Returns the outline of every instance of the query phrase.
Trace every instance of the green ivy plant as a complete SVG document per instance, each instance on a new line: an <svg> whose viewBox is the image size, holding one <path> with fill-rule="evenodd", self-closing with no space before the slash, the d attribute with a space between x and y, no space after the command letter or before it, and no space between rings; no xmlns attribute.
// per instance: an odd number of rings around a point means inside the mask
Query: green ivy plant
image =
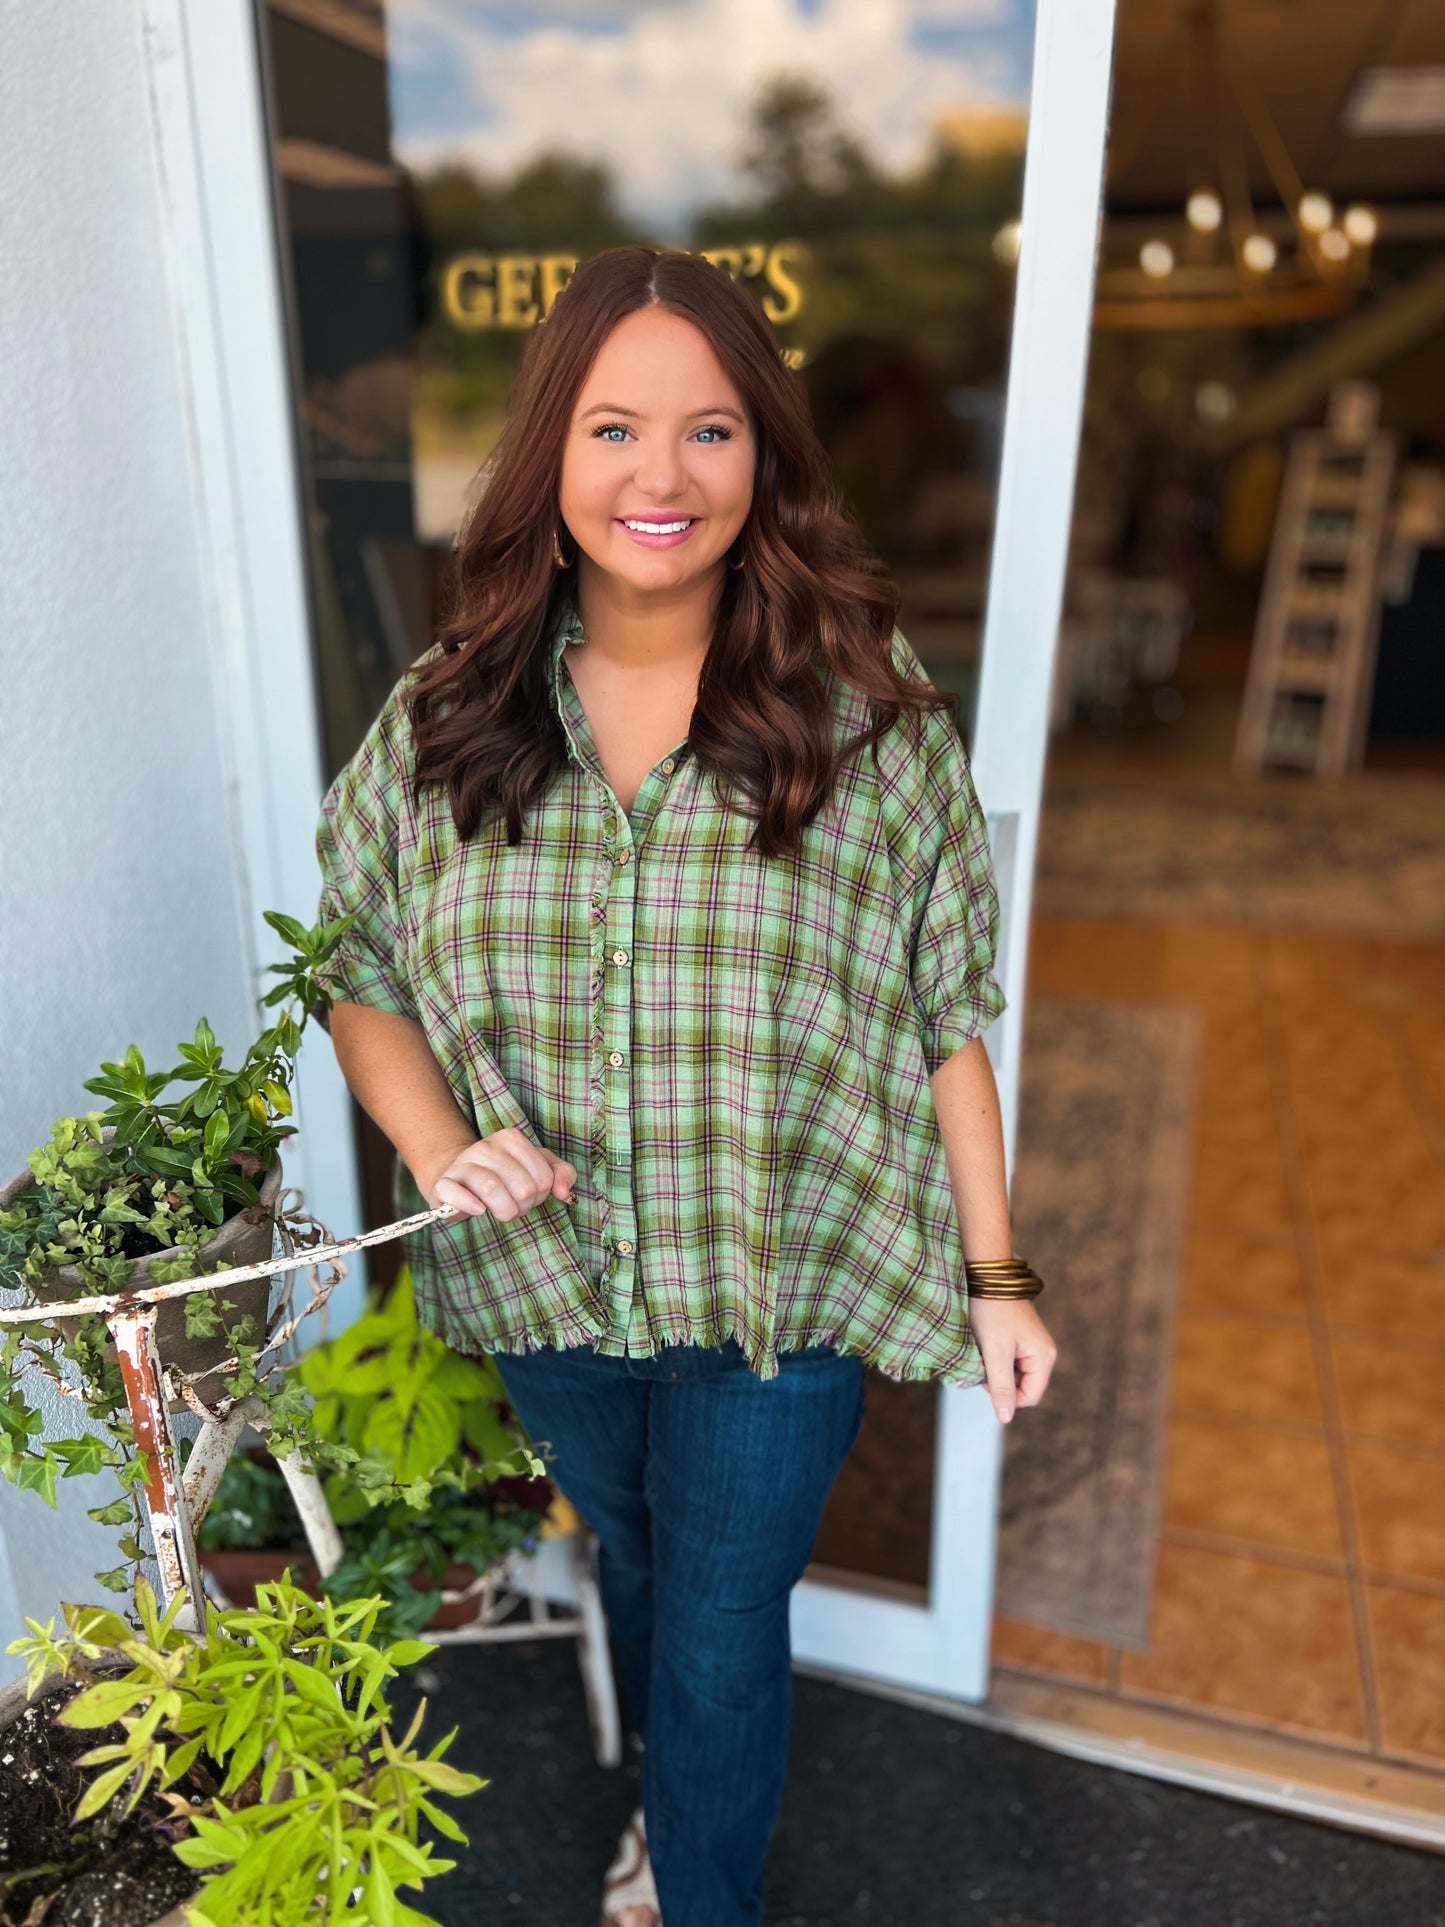
<svg viewBox="0 0 1445 1927"><path fill-rule="evenodd" d="M134 1044L84 1087L108 1100L106 1108L56 1121L48 1141L27 1159L35 1181L0 1212L0 1284L33 1305L55 1301L58 1268L75 1267L82 1295L104 1295L124 1288L135 1260L176 1247L176 1257L150 1265L151 1281L163 1283L197 1275L196 1253L229 1217L259 1208L260 1186L289 1134L295 1061L309 1013L331 1006L322 975L354 918L344 917L307 928L295 919L268 910L265 920L292 952L267 972L280 978L260 1002L278 1012L233 1070L204 1017L172 1070L152 1071ZM101 1523L124 1527L119 1546L127 1562L141 1557L131 1496L141 1481L119 1370L104 1319L92 1315L42 1327L4 1327L0 1337L0 1474L54 1506L57 1480L109 1468L120 1478L124 1495L90 1514ZM256 1368L264 1338L245 1317L229 1329L237 1365L227 1381L228 1393L279 1404L283 1426L293 1438L305 1429L307 1402L301 1386L286 1388ZM47 1440L34 1375L39 1370L75 1395L98 1430ZM209 1336L224 1328L214 1293L201 1292L185 1299L188 1336ZM128 1590L131 1568L123 1565L96 1577L112 1591Z"/></svg>
<svg viewBox="0 0 1445 1927"><path fill-rule="evenodd" d="M375 1643L378 1598L341 1605L280 1582L259 1588L256 1608L219 1613L207 1606L204 1636L177 1630L178 1599L163 1616L144 1581L137 1583L138 1632L116 1614L92 1607L65 1606L66 1631L27 1620L31 1632L7 1648L25 1659L31 1691L55 1671L84 1686L60 1711L60 1724L85 1730L121 1724L124 1740L94 1747L79 1764L99 1767L74 1815L80 1822L118 1799L128 1813L149 1789L164 1797L182 1831L174 1852L205 1879L187 1910L192 1927L271 1927L286 1921L342 1927L436 1927L398 1895L455 1866L420 1835L424 1820L451 1841L467 1838L440 1800L475 1792L487 1783L444 1762L455 1730L422 1754L416 1747L425 1701L403 1735L393 1734L383 1686L436 1648L425 1642Z"/></svg>

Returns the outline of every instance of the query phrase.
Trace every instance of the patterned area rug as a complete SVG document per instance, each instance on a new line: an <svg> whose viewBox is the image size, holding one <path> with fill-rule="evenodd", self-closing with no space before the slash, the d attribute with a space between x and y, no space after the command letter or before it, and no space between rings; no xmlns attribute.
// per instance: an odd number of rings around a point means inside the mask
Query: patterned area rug
<svg viewBox="0 0 1445 1927"><path fill-rule="evenodd" d="M1048 1281L1041 1306L1061 1354L1045 1403L1015 1420L1005 1436L996 1609L1032 1624L1138 1649L1147 1646L1174 1318L1182 1257L1202 1016L1192 1005L1035 999L1028 1005L1013 1204L1016 1245Z"/></svg>
<svg viewBox="0 0 1445 1927"><path fill-rule="evenodd" d="M1104 918L1257 921L1401 937L1437 937L1445 933L1445 779L1371 771L1329 785L1287 775L1250 778L1223 773L1181 777L1063 777L1051 782L1045 801L1034 904L1037 915Z"/></svg>

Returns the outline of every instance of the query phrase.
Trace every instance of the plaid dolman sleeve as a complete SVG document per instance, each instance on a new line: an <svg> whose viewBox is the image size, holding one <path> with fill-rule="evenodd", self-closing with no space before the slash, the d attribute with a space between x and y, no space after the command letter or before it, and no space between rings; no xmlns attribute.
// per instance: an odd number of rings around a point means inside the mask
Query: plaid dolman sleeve
<svg viewBox="0 0 1445 1927"><path fill-rule="evenodd" d="M900 911L906 923L909 968L928 1073L931 1077L951 1055L985 1030L1007 1005L994 973L1000 914L986 821L974 787L967 750L950 715L934 709L924 716L921 737L905 750L895 726L892 754L879 766L884 779ZM921 678L925 672L900 636L904 669Z"/></svg>
<svg viewBox="0 0 1445 1927"><path fill-rule="evenodd" d="M324 920L354 912L356 919L324 971L324 985L334 999L380 1008L413 1019L418 1013L406 983L406 940L398 889L399 818L405 799L406 770L396 737L406 722L405 710L394 695L326 795L317 828L316 845L322 880L319 914Z"/></svg>

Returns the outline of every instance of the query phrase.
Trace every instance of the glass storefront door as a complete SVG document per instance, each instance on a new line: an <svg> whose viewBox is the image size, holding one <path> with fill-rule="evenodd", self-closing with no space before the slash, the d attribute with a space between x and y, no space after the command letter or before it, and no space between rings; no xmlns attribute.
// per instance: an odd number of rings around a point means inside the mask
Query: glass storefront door
<svg viewBox="0 0 1445 1927"><path fill-rule="evenodd" d="M902 626L935 682L959 695L959 726L974 747L989 572L998 511L1027 140L1036 25L1032 0L380 0L262 0L260 15L292 332L322 728L332 771L349 757L398 675L431 640L448 556L528 335L582 257L627 240L699 250L726 267L761 306L805 384L817 426L854 513L903 590ZM932 1388L873 1380L870 1416L823 1526L816 1552L817 1657L846 1660L853 1635L832 1633L861 1603L936 1610L944 1486L976 1450L981 1492L993 1473L972 1393L954 1408ZM1110 1L1041 2L1038 40L1102 23L1104 56L1077 84L1100 95L1106 83ZM368 1136L370 1217L390 1217L384 1155ZM1039 691L1025 679L1015 698L1041 712ZM1072 427L1063 425L1061 459L1072 472ZM991 1561L981 1554L977 1587L987 1591ZM999 726L1013 695L997 685ZM975 1530L991 1534L987 1499Z"/></svg>

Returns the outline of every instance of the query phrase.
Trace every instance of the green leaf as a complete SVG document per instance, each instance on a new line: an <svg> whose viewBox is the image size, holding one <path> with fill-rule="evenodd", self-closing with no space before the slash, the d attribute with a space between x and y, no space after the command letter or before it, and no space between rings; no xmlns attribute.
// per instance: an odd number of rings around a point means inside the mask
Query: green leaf
<svg viewBox="0 0 1445 1927"><path fill-rule="evenodd" d="M20 1489L37 1492L53 1510L56 1504L55 1486L58 1469L56 1461L47 1453L44 1457L27 1456L19 1461L15 1482Z"/></svg>
<svg viewBox="0 0 1445 1927"><path fill-rule="evenodd" d="M69 1701L57 1717L60 1724L84 1729L107 1726L124 1715L133 1713L140 1700L150 1698L149 1687L143 1682L138 1683L130 1677L100 1681Z"/></svg>
<svg viewBox="0 0 1445 1927"><path fill-rule="evenodd" d="M391 1879L374 1850L370 1857L370 1868L365 1885L365 1893L369 1914L376 1927L396 1927L396 1903Z"/></svg>
<svg viewBox="0 0 1445 1927"><path fill-rule="evenodd" d="M214 1292L198 1292L190 1295L184 1300L185 1314L185 1333L187 1338L211 1337L223 1330L223 1323L216 1305Z"/></svg>
<svg viewBox="0 0 1445 1927"><path fill-rule="evenodd" d="M465 1845L468 1837L452 1815L428 1801L422 1801L422 1805L432 1825L447 1838Z"/></svg>
<svg viewBox="0 0 1445 1927"><path fill-rule="evenodd" d="M112 1648L131 1636L131 1629L127 1622L119 1615L97 1607L67 1604L63 1609L67 1624L73 1637L78 1644Z"/></svg>
<svg viewBox="0 0 1445 1927"><path fill-rule="evenodd" d="M436 1650L436 1643L417 1640L402 1640L394 1643L386 1649L386 1657L399 1669L408 1667L418 1663Z"/></svg>
<svg viewBox="0 0 1445 1927"><path fill-rule="evenodd" d="M98 1584L115 1593L124 1593L130 1591L130 1567L120 1566L107 1572L98 1572L93 1575Z"/></svg>
<svg viewBox="0 0 1445 1927"><path fill-rule="evenodd" d="M224 1151L229 1128L229 1121L223 1111L217 1110L208 1118L205 1128L203 1141L207 1155L213 1161L219 1158Z"/></svg>
<svg viewBox="0 0 1445 1927"><path fill-rule="evenodd" d="M303 1663L287 1660L284 1664L285 1675L300 1695L330 1713L336 1710L338 1703L336 1687L330 1677Z"/></svg>
<svg viewBox="0 0 1445 1927"><path fill-rule="evenodd" d="M98 1776L89 1786L76 1809L73 1818L76 1823L101 1811L134 1771L134 1765L128 1757Z"/></svg>
<svg viewBox="0 0 1445 1927"><path fill-rule="evenodd" d="M268 1737L267 1726L257 1720L241 1738L232 1755L222 1791L230 1794L243 1785L259 1762Z"/></svg>
<svg viewBox="0 0 1445 1927"><path fill-rule="evenodd" d="M227 1755L258 1712L265 1685L264 1681L257 1681L236 1695L228 1710L215 1744L219 1755Z"/></svg>
<svg viewBox="0 0 1445 1927"><path fill-rule="evenodd" d="M101 1525L114 1526L126 1525L132 1522L133 1512L131 1503L125 1499L119 1499L103 1507L88 1509L87 1516Z"/></svg>
<svg viewBox="0 0 1445 1927"><path fill-rule="evenodd" d="M293 1112L291 1097L285 1087L274 1079L267 1079L263 1086L264 1093L274 1111L280 1116L291 1116Z"/></svg>
<svg viewBox="0 0 1445 1927"><path fill-rule="evenodd" d="M160 1785L168 1788L184 1776L198 1755L203 1743L203 1736L198 1735L170 1752L160 1778Z"/></svg>
<svg viewBox="0 0 1445 1927"><path fill-rule="evenodd" d="M418 1759L409 1763L408 1771L427 1784L442 1792L457 1796L477 1791L485 1783L476 1776L452 1767L437 1759Z"/></svg>
<svg viewBox="0 0 1445 1927"><path fill-rule="evenodd" d="M298 920L278 911L268 910L263 912L263 920L296 950L305 950L309 944L310 933ZM274 966L274 968L287 968L290 966Z"/></svg>

